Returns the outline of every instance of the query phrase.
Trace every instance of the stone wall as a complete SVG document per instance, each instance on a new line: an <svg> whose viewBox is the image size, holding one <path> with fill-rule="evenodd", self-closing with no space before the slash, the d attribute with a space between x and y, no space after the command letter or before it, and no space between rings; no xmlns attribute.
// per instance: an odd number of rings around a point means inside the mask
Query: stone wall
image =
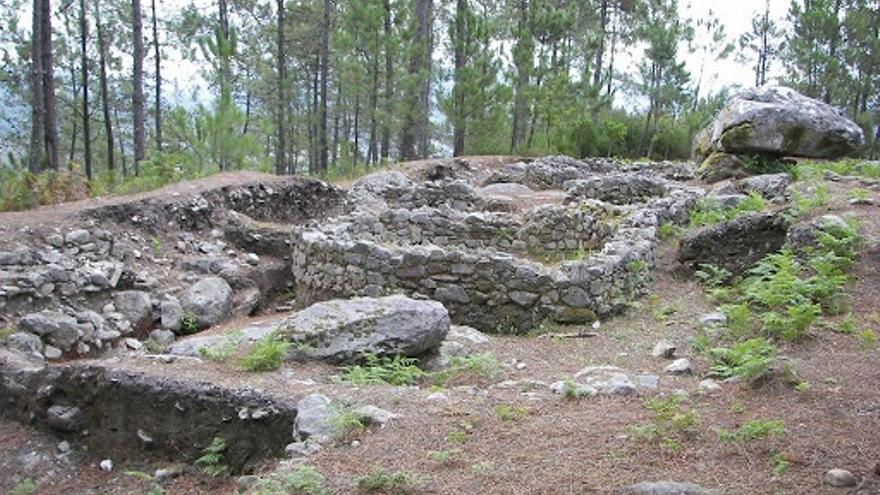
<svg viewBox="0 0 880 495"><path fill-rule="evenodd" d="M315 221L341 212L345 192L318 180L296 178L270 179L266 181L212 187L212 182L191 184L193 195L151 193L128 201L113 198L100 205L87 207L53 224L23 226L14 238L0 239L0 329L18 330L2 344L32 355L53 358L91 355L124 338L145 338L153 328L178 329L161 325L165 303L205 276L220 276L235 290L235 314L250 314L287 288L290 281L290 225Z"/></svg>
<svg viewBox="0 0 880 495"><path fill-rule="evenodd" d="M465 212L449 208L388 209L378 214L353 214L340 220L345 226L346 234L352 238L404 245L460 246L474 249L485 248L522 253L540 254L557 251L594 249L614 232L614 226L603 218L609 215L606 210L586 203L567 206L548 205L540 206L521 216L497 212Z"/></svg>
<svg viewBox="0 0 880 495"><path fill-rule="evenodd" d="M619 204L630 204L644 201L650 198L665 196L669 191L670 187L665 180L659 177L638 173L615 173L565 182L564 186L568 194L575 198L589 198Z"/></svg>
<svg viewBox="0 0 880 495"><path fill-rule="evenodd" d="M353 226L357 223L346 217L321 229L299 229L293 234L293 269L297 287L297 304L304 305L333 297L376 296L398 293L427 297L444 303L455 323L473 326L487 332L524 332L549 317L563 322L587 322L616 312L642 291L650 275L659 223L675 212L688 209L685 203L695 200L692 196L684 194L680 198L659 202L656 206L639 209L620 219L616 231L607 238L599 251L579 259L552 265L539 263L495 249L457 245L440 246L430 242L414 243L408 238L397 237L391 242L381 238L381 232ZM568 207L568 211L580 209L577 205ZM395 211L385 213L392 219Z"/></svg>

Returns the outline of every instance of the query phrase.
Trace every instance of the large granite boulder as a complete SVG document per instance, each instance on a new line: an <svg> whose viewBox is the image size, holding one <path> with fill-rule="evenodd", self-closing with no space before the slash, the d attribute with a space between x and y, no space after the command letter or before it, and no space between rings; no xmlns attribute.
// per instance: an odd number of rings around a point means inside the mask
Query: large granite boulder
<svg viewBox="0 0 880 495"><path fill-rule="evenodd" d="M864 142L862 129L843 115L841 111L825 103L802 95L790 88L778 86L765 86L746 90L735 96L720 112L707 128L697 135L694 142L694 154L702 160L714 152L746 155L793 156L829 159L841 157L853 151Z"/></svg>
<svg viewBox="0 0 880 495"><path fill-rule="evenodd" d="M315 304L291 316L277 326L280 337L295 344L296 352L310 358L339 362L356 359L364 354L416 356L436 347L442 342L450 328L450 319L447 311L442 304L434 301L416 300L404 296L397 295L378 298L356 298L345 300L332 300Z"/></svg>
<svg viewBox="0 0 880 495"><path fill-rule="evenodd" d="M208 277L199 281L184 292L181 297L180 302L185 316L195 316L199 329L209 327L223 321L231 312L233 304L233 289L225 280L219 277Z"/></svg>
<svg viewBox="0 0 880 495"><path fill-rule="evenodd" d="M765 256L781 249L785 243L789 224L782 215L775 213L751 213L727 222L709 226L691 232L681 238L678 259L686 268L695 269L704 263L728 270L735 275L744 273Z"/></svg>

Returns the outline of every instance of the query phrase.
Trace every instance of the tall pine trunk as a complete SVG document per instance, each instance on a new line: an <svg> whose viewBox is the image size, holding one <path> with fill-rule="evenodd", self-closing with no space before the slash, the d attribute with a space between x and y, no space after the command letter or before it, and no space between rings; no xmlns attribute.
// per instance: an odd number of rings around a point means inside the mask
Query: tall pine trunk
<svg viewBox="0 0 880 495"><path fill-rule="evenodd" d="M115 181L115 171L113 127L110 112L106 63L106 46L103 29L100 16L100 8L97 0L95 2L95 14L99 53L99 82L101 91L102 107L107 145L107 157L108 171L111 182Z"/></svg>
<svg viewBox="0 0 880 495"><path fill-rule="evenodd" d="M87 46L88 28L86 18L86 7L85 0L80 0L80 31L81 53L81 83L83 95L82 103L82 107L84 154L84 162L86 177L91 181L93 177L92 172L91 133L89 107L88 57L87 54Z"/></svg>
<svg viewBox="0 0 880 495"><path fill-rule="evenodd" d="M31 173L39 173L43 167L45 135L45 99L43 93L42 56L41 52L42 42L42 15L41 0L35 0L32 9L31 84L31 94L32 98L31 107L31 130L28 160L28 168Z"/></svg>
<svg viewBox="0 0 880 495"><path fill-rule="evenodd" d="M41 25L40 40L41 63L44 106L44 132L47 161L48 168L57 171L59 167L59 141L54 80L51 18L51 11L50 0L41 0L41 8L40 21Z"/></svg>
<svg viewBox="0 0 880 495"><path fill-rule="evenodd" d="M158 33L158 23L156 11L156 0L151 0L152 24L153 45L155 61L155 98L154 107L155 135L156 151L162 151L162 121L161 98L161 87L162 83L161 70L161 57Z"/></svg>
<svg viewBox="0 0 880 495"><path fill-rule="evenodd" d="M144 54L141 0L132 0L132 26L133 48L133 85L132 104L133 126L133 139L134 151L133 170L135 177L139 175L140 162L144 160L145 156L144 100L143 87L143 64Z"/></svg>
<svg viewBox="0 0 880 495"><path fill-rule="evenodd" d="M391 128L390 121L393 110L393 54L392 31L392 13L390 0L383 0L384 15L383 24L385 66L384 99L383 105L384 111L382 122L382 133L380 149L380 155L383 161L387 161L390 154L390 140Z"/></svg>
<svg viewBox="0 0 880 495"><path fill-rule="evenodd" d="M277 83L276 90L277 94L276 121L275 171L279 175L284 174L286 169L286 141L285 126L287 114L287 108L288 102L286 96L285 86L286 70L286 59L284 33L284 21L285 9L284 0L276 0L277 19L276 48Z"/></svg>
<svg viewBox="0 0 880 495"><path fill-rule="evenodd" d="M429 115L431 70L433 7L433 0L414 0L415 32L412 41L409 74L411 79L408 90L407 107L401 137L401 157L404 161L427 157L428 153L429 135Z"/></svg>
<svg viewBox="0 0 880 495"><path fill-rule="evenodd" d="M378 161L378 117L377 112L379 81L379 55L378 50L373 55L372 65L371 69L372 75L372 86L369 99L370 117L369 145L367 162L372 164Z"/></svg>
<svg viewBox="0 0 880 495"><path fill-rule="evenodd" d="M454 18L455 39L453 43L454 72L453 103L454 107L453 116L453 156L459 156L464 153L466 129L466 117L464 113L464 103L463 72L465 67L467 26L466 18L468 9L467 0L456 0L456 10Z"/></svg>
<svg viewBox="0 0 880 495"><path fill-rule="evenodd" d="M529 109L526 93L530 78L533 50L529 28L529 5L528 0L520 0L518 10L517 31L516 35L517 39L514 49L514 64L516 68L516 78L514 84L514 102L511 139L511 153L515 152L525 138Z"/></svg>
<svg viewBox="0 0 880 495"><path fill-rule="evenodd" d="M320 100L317 135L317 169L319 173L326 172L328 165L327 113L328 104L328 82L330 58L330 48L329 44L330 30L330 20L332 0L324 0L323 5L321 32L320 63Z"/></svg>
<svg viewBox="0 0 880 495"><path fill-rule="evenodd" d="M599 37L599 44L596 50L593 72L593 85L598 87L601 81L602 77L603 58L605 49L605 42L607 29L608 15L608 0L601 0L600 3L599 22L600 22L598 35Z"/></svg>

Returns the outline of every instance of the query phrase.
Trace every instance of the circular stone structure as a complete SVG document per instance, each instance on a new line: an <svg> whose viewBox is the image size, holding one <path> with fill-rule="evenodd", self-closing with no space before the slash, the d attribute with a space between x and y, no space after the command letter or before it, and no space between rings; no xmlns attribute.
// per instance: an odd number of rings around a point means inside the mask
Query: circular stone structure
<svg viewBox="0 0 880 495"><path fill-rule="evenodd" d="M488 210L494 205L481 199L471 179L450 177L435 181L414 182L395 172L377 172L352 185L347 213L322 224L294 229L292 259L298 306L332 298L400 294L437 300L446 306L454 322L494 333L523 333L548 318L561 323L584 323L615 313L643 291L654 263L653 254L661 222L685 222L688 210L705 192L665 177L663 166L642 171L613 169L567 158L550 157L525 164L522 179L528 180L530 168L538 169L548 184L562 184L567 193L565 204L541 204L518 212ZM552 170L557 170L561 177L553 179Z"/></svg>

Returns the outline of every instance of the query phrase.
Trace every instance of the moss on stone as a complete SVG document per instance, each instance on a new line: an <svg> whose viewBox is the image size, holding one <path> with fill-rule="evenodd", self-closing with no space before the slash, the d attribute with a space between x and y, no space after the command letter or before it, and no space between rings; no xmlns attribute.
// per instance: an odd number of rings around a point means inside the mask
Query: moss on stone
<svg viewBox="0 0 880 495"><path fill-rule="evenodd" d="M586 324L597 320L597 315L592 309L584 308L564 307L553 316L553 320L557 323L564 324Z"/></svg>
<svg viewBox="0 0 880 495"><path fill-rule="evenodd" d="M796 152L800 145L806 133L806 128L796 125L786 130L783 134L783 139L782 150L789 153Z"/></svg>
<svg viewBox="0 0 880 495"><path fill-rule="evenodd" d="M725 153L717 152L710 155L700 166L698 170L700 178L705 181L711 183L730 178L735 179L743 178L750 175L741 159L735 155Z"/></svg>
<svg viewBox="0 0 880 495"><path fill-rule="evenodd" d="M711 153L711 133L708 128L707 128L695 136L692 148L692 153L694 157L704 158Z"/></svg>
<svg viewBox="0 0 880 495"><path fill-rule="evenodd" d="M747 122L728 128L722 133L720 141L724 150L732 151L739 150L746 148L753 132L753 128L751 124Z"/></svg>

